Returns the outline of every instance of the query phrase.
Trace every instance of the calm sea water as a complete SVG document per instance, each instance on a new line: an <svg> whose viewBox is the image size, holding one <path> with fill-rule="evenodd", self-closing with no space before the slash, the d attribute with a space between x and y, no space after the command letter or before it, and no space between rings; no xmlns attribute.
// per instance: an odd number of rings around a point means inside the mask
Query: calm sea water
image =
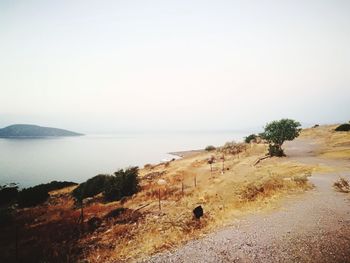
<svg viewBox="0 0 350 263"><path fill-rule="evenodd" d="M88 135L79 137L22 139L0 139L0 184L3 184L12 182L19 183L21 187L26 187L48 182L53 180L82 182L91 177L100 173L112 173L119 169L134 165L141 166L147 163L157 163L164 159L170 159L175 157L167 153L171 152L195 149L201 149L208 145L223 145L225 142L234 140L239 141L249 133L225 132L205 133L189 132L187 133L143 133L104 135Z"/></svg>

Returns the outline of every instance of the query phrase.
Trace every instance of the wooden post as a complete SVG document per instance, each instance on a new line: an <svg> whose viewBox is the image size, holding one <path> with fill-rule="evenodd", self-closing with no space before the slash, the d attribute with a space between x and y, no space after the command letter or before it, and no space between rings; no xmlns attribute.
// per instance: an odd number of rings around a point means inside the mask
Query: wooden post
<svg viewBox="0 0 350 263"><path fill-rule="evenodd" d="M196 175L195 173L194 180L194 186L196 187L197 186Z"/></svg>
<svg viewBox="0 0 350 263"><path fill-rule="evenodd" d="M161 191L159 187L158 191L159 201L159 210L161 210Z"/></svg>
<svg viewBox="0 0 350 263"><path fill-rule="evenodd" d="M224 173L225 168L224 164L225 162L225 158L223 154L222 159L222 173Z"/></svg>
<svg viewBox="0 0 350 263"><path fill-rule="evenodd" d="M182 184L181 188L182 192L182 196L184 196L184 183L182 179Z"/></svg>

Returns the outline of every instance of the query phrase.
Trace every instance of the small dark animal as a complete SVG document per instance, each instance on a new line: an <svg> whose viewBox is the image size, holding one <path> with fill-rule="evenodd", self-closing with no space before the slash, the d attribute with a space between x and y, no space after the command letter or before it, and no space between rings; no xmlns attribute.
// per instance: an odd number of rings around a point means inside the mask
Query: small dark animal
<svg viewBox="0 0 350 263"><path fill-rule="evenodd" d="M203 214L203 208L201 206L197 206L193 211L194 215L196 218L196 219L200 219L201 216L202 218Z"/></svg>

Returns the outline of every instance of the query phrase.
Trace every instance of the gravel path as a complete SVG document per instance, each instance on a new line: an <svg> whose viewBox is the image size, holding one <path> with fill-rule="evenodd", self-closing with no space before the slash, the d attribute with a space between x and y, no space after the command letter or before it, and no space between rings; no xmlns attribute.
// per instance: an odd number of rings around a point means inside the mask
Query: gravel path
<svg viewBox="0 0 350 263"><path fill-rule="evenodd" d="M332 188L333 182L341 175L350 179L349 171L338 174L314 174L310 179L315 186L314 190L309 191L301 196L288 197L284 202L282 208L268 213L260 213L250 216L234 225L208 235L202 239L191 241L176 250L155 255L145 262L350 262L350 199L348 194L335 192ZM286 151L289 158L308 163L322 163L333 166L350 168L350 164L343 161L334 161L319 158L313 155L313 149L317 146L310 141L300 139L287 144Z"/></svg>

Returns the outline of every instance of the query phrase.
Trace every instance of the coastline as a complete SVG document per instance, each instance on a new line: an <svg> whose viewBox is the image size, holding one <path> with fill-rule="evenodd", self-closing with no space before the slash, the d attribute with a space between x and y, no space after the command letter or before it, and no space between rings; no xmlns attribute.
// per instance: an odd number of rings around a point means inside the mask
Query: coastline
<svg viewBox="0 0 350 263"><path fill-rule="evenodd" d="M91 135L67 137L32 137L0 138L0 155L4 158L0 159L0 171L3 175L0 179L0 184L5 184L11 182L19 183L23 188L53 181L73 181L80 183L98 174L104 173L108 174L131 165L142 167L146 164L157 164L194 155L201 153L206 145L221 145L228 141L241 137L241 134L228 133L165 133L160 136L156 133L142 134L132 134L128 133ZM41 149L34 156L32 153L33 149ZM16 150L16 156L10 153ZM85 149L94 149L89 152Z"/></svg>
<svg viewBox="0 0 350 263"><path fill-rule="evenodd" d="M199 149L197 150L188 150L173 152L171 152L167 153L169 154L183 158L190 156L196 155L202 153L206 151L203 149Z"/></svg>

